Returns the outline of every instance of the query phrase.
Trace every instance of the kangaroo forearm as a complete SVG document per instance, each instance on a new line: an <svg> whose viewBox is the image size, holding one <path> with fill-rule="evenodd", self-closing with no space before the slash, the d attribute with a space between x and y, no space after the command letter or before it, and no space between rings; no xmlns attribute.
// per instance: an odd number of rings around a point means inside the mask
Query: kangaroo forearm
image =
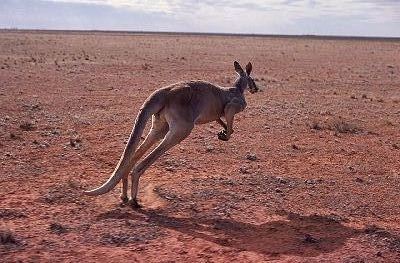
<svg viewBox="0 0 400 263"><path fill-rule="evenodd" d="M227 129L227 125L219 118L218 120L217 118L217 123L219 123L223 128L225 131Z"/></svg>

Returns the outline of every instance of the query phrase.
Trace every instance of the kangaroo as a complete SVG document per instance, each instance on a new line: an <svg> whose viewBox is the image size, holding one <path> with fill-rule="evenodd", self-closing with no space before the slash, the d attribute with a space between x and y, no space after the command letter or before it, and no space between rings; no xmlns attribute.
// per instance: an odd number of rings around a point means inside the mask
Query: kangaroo
<svg viewBox="0 0 400 263"><path fill-rule="evenodd" d="M251 94L259 90L250 74L252 70L252 65L249 61L245 72L236 60L234 67L238 77L233 87L222 87L203 81L197 81L179 82L157 90L148 97L140 109L128 141L121 158L114 171L107 181L98 188L83 192L87 195L94 196L105 194L111 190L122 180L122 192L120 196L123 203L128 203L134 207L140 207L137 198L139 179L146 169L151 165L163 154L189 136L195 124L202 124L216 121L224 129L217 134L218 138L223 141L228 141L233 133L233 127L234 115L244 110L246 106L244 91L248 88ZM152 126L144 141L138 146L140 140L146 124L152 116ZM142 156L159 140L161 141L142 161L135 165ZM131 190L130 199L128 199L128 176L131 171ZM220 118L225 117L226 123Z"/></svg>

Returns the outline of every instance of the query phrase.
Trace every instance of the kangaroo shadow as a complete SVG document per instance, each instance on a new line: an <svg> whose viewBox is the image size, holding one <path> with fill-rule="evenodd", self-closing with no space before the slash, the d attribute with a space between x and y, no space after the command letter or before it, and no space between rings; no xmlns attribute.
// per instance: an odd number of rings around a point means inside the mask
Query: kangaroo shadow
<svg viewBox="0 0 400 263"><path fill-rule="evenodd" d="M345 226L337 221L327 217L316 215L306 216L290 213L286 219L269 222L259 225L235 221L236 220L217 218L218 219L192 218L183 218L173 217L163 214L159 211L147 210L140 209L135 212L129 212L118 210L111 211L99 216L103 218L131 219L151 223L161 227L171 229L193 237L203 239L225 247L230 247L242 251L251 251L264 254L277 256L281 254L311 257L324 253L332 252L344 245L347 239L357 236L362 231Z"/></svg>

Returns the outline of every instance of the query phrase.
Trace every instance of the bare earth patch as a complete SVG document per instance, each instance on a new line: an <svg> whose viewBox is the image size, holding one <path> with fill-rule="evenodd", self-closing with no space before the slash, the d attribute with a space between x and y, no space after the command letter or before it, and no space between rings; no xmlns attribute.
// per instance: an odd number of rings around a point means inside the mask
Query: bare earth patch
<svg viewBox="0 0 400 263"><path fill-rule="evenodd" d="M330 39L130 34L0 31L0 261L9 262L251 262L400 262L400 107L400 42L385 40ZM81 195L83 190L99 185L109 177L119 159L137 113L144 99L157 88L181 80L202 79L226 86L233 84L235 77L232 63L235 59L243 63L252 62L254 75L263 92L247 96L248 108L236 117L233 136L227 143L216 139L220 128L216 123L198 126L188 138L160 159L142 177L139 198L144 208L135 210L119 204L119 188L104 196L93 198Z"/></svg>

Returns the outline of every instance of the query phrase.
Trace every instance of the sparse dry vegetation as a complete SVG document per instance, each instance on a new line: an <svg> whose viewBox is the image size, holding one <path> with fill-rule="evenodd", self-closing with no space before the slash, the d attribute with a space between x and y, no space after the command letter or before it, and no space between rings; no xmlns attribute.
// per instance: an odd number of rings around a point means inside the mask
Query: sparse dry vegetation
<svg viewBox="0 0 400 263"><path fill-rule="evenodd" d="M333 131L337 133L343 133L356 134L362 132L362 129L360 128L355 124L348 121L344 120L341 118L337 118L333 119L330 119L322 121L318 121L314 120L310 125L310 128L316 130L328 130Z"/></svg>
<svg viewBox="0 0 400 263"><path fill-rule="evenodd" d="M7 228L0 228L0 244L3 245L17 245L18 243L17 239L16 238L11 230Z"/></svg>
<svg viewBox="0 0 400 263"><path fill-rule="evenodd" d="M361 129L356 126L356 125L349 122L347 122L343 120L337 120L333 122L332 126L330 126L330 129L340 133L348 133L355 134L361 131Z"/></svg>

